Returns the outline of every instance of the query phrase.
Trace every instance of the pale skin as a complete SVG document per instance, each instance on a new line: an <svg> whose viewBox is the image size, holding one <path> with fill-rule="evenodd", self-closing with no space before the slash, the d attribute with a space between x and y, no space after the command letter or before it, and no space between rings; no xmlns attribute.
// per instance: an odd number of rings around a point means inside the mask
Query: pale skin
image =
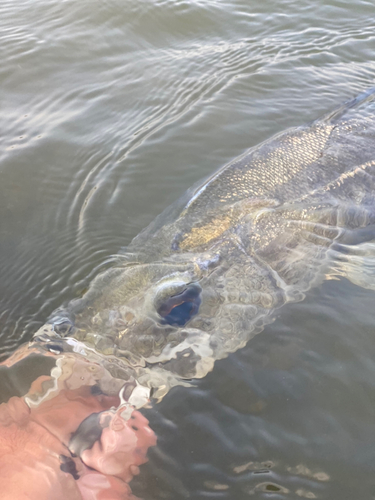
<svg viewBox="0 0 375 500"><path fill-rule="evenodd" d="M128 485L133 476L139 473L139 466L147 460L146 456L148 448L156 444L156 437L148 425L148 421L136 410L128 408L126 415L121 406L117 411L109 409L119 406L120 401L118 396L110 396L100 393L95 395L91 394L91 388L97 380L86 374L95 373L97 368L85 360L81 361L78 356L68 356L62 365L73 368L62 370L56 384L52 385L53 377L42 375L33 382L27 395L23 397L11 397L8 402L0 405L0 473L1 495L4 500L90 500L136 500ZM91 449L87 449L79 456L72 455L69 449L69 439L83 421L94 413L100 414L100 424L103 428L99 441L95 441ZM25 401L34 402L31 408ZM71 381L68 372L74 375Z"/></svg>

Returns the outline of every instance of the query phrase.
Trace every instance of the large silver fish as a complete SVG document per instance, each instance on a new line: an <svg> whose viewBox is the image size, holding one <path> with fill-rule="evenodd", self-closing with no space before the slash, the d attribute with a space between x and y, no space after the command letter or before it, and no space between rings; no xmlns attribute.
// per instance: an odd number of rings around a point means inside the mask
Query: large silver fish
<svg viewBox="0 0 375 500"><path fill-rule="evenodd" d="M72 338L70 345L90 346L104 355L110 365L128 369L141 385L155 388L154 397L161 397L174 385L207 375L215 361L242 347L272 319L272 313L287 302L301 300L308 289L326 279L343 276L360 286L375 288L375 168L375 91L371 90L332 113L309 125L287 130L256 147L220 170L196 190L166 212L134 239L116 265L96 278L85 295L56 313L36 335L39 341L47 342L50 337L56 343L60 337Z"/></svg>

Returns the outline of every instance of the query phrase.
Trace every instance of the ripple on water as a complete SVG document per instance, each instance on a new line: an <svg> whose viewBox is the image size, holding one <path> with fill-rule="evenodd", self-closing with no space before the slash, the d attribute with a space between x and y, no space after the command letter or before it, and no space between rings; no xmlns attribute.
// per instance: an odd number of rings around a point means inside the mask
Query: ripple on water
<svg viewBox="0 0 375 500"><path fill-rule="evenodd" d="M375 72L373 6L371 2L288 0L283 2L132 0L126 2L114 1L2 0L0 7L1 82L0 215L0 356L4 357L33 334L55 308L81 293L95 275L111 263L111 257L188 187L252 146L286 128L311 120L373 84ZM194 389L174 388L157 408L146 411L159 438L159 446L150 452L151 460L134 483L143 499L259 498L369 498L373 496L374 432L373 408L375 399L372 295L342 281L312 292L304 303L291 305L243 350L216 364L214 371Z"/></svg>

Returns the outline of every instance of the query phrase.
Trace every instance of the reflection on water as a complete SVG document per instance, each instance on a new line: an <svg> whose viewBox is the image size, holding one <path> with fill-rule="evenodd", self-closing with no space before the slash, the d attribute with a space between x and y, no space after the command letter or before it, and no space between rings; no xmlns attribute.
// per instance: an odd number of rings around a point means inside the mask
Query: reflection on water
<svg viewBox="0 0 375 500"><path fill-rule="evenodd" d="M81 294L98 272L111 264L111 257L189 186L255 144L288 127L313 119L374 83L374 5L364 0L351 4L341 1L190 1L85 1L24 0L17 2L5 0L0 5L1 86L0 213L0 351L3 360L40 327L55 308ZM310 293L305 302L288 306L268 329L241 351L218 363L213 372L193 389L174 388L160 404L144 412L159 440L149 452L150 461L133 482L136 495L146 498L310 498L349 499L374 497L374 409L373 294L343 280L329 283ZM29 390L23 377L11 375L14 386L1 398L24 397ZM51 366L36 368L25 367L35 371L35 379L48 376Z"/></svg>

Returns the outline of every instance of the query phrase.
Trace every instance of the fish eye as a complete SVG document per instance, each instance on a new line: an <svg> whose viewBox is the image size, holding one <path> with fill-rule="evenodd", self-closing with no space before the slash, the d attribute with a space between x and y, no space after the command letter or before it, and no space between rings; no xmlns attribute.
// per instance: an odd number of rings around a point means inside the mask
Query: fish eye
<svg viewBox="0 0 375 500"><path fill-rule="evenodd" d="M164 298L157 310L163 324L167 324L175 326L183 326L198 312L201 301L200 292L201 294L201 287L196 283L191 284L187 284L181 292Z"/></svg>

